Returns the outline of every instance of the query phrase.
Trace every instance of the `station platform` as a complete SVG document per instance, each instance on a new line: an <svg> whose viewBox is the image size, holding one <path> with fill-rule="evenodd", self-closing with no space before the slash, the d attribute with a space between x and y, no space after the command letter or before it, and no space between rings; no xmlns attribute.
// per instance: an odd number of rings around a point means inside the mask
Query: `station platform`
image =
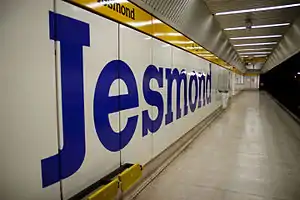
<svg viewBox="0 0 300 200"><path fill-rule="evenodd" d="M136 197L137 200L170 199L175 200L179 199L198 200L300 200L300 127L287 112L282 109L267 93L256 91L245 91L233 99L231 106L209 127L177 158L152 182Z"/></svg>

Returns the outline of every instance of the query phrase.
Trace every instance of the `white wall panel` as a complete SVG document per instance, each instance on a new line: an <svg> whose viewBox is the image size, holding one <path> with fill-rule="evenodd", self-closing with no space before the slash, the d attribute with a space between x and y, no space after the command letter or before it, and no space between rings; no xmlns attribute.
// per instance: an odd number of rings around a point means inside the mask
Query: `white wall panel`
<svg viewBox="0 0 300 200"><path fill-rule="evenodd" d="M219 81L219 74L220 74L222 70L226 70L222 68L215 64L212 64L212 86L213 84L212 91L212 97L213 101L215 101L214 107L222 105L221 104L221 92L220 94L218 90L219 88L218 89Z"/></svg>
<svg viewBox="0 0 300 200"><path fill-rule="evenodd" d="M177 112L177 106L176 108L177 100L177 94L178 90L177 89L177 84L179 84L175 81L173 81L172 88L172 104L173 118L173 122L170 124L168 124L170 131L173 135L174 137L174 141L175 141L181 137L184 132L189 128L185 126L183 126L182 122L186 117L184 114L184 85L185 84L181 83L180 92L180 102L181 114L181 118L179 119L176 118ZM189 72L187 68L187 63L191 61L188 60L188 53L180 49L173 47L172 48L172 61L173 59L172 65L173 63L172 67L173 71L176 67L180 73L183 69L184 70L188 73ZM188 101L188 97L187 100L187 106L188 114L190 114L189 106ZM188 87L188 82L189 80L187 75L187 77L187 89ZM173 143L173 141L171 142L169 143ZM167 90L167 85L166 88ZM188 95L188 90L187 93Z"/></svg>
<svg viewBox="0 0 300 200"><path fill-rule="evenodd" d="M47 188L42 188L41 169L41 159L56 154L58 149L57 133L55 71L54 42L49 40L49 10L53 10L53 1L13 0L5 0L1 2L1 19L0 23L1 29L0 37L1 43L1 77L0 81L1 89L1 141L3 141L1 163L3 176L0 178L1 186L0 199L14 200L17 199L32 200L45 199L60 199L59 183Z"/></svg>
<svg viewBox="0 0 300 200"><path fill-rule="evenodd" d="M168 125L165 125L165 117L167 110L167 84L165 68L172 68L173 65L172 54L173 47L169 45L165 45L165 43L160 41L156 39L153 39L153 64L157 67L161 67L164 69L163 72L163 88L159 88L157 82L153 83L152 85L152 89L160 92L164 100L164 110L162 123L160 128L157 132L153 133L153 157L157 156L160 153L166 148L173 142L176 140L176 136L172 131L172 127ZM153 118L157 116L158 113L156 108L152 108L153 114ZM173 111L175 110L175 106L174 99L172 99L173 101L173 108L172 106ZM173 92L174 94L174 90L173 88Z"/></svg>
<svg viewBox="0 0 300 200"><path fill-rule="evenodd" d="M83 57L84 76L85 123L86 147L86 155L83 163L80 169L73 175L63 180L63 195L65 198L69 198L100 179L120 166L120 152L112 152L106 149L97 136L97 131L95 130L93 104L97 81L100 74L108 62L118 59L118 24L114 22L69 4L61 1L57 1L57 12L67 16L89 24L90 30L90 47L84 47ZM119 112L111 114L110 121L112 127L119 127L119 122L118 118ZM113 84L110 90L110 95L117 95L119 92L118 84ZM119 71L115 71L116 75ZM96 112L102 112L100 110Z"/></svg>
<svg viewBox="0 0 300 200"><path fill-rule="evenodd" d="M183 95L184 91L182 86L181 89L181 99L182 117L176 122L172 126L174 130L175 134L177 131L178 138L185 134L188 131L195 125L197 124L196 120L198 115L194 114L197 112L198 104L198 100L197 98L196 109L193 113L190 108L189 97L189 84L190 78L197 65L198 58L195 56L182 50L179 50L174 47L173 53L174 65L177 68L181 71L182 70L186 70L187 76L187 98L188 114L184 116L183 109L184 101L184 97ZM205 66L203 65L198 67L203 69Z"/></svg>
<svg viewBox="0 0 300 200"><path fill-rule="evenodd" d="M120 116L120 129L122 130L125 126L127 122L128 117L138 115L138 122L136 127L135 132L130 142L121 152L121 157L122 163L137 163L144 164L150 160L152 155L152 134L142 137L142 111L147 109L151 113L150 106L146 103L144 97L142 87L143 81L143 77L145 70L152 62L152 58L151 54L152 50L152 39L148 36L144 34L129 28L121 25L120 28L120 42L119 46L120 54L120 59L128 64L134 74L137 85L138 92L139 106L136 108L121 111ZM120 93L126 93L127 89L124 84L120 86ZM119 102L122 104L123 102Z"/></svg>
<svg viewBox="0 0 300 200"><path fill-rule="evenodd" d="M69 198L100 179L124 163L136 163L145 164L173 143L220 106L220 95L217 91L222 83L219 77L229 73L225 69L189 53L129 28L60 0L55 0L56 6L56 13L67 20L76 20L80 25L85 24L88 28L89 45L83 45L83 88L85 133L84 131L85 149L84 159L78 170L63 179L43 188L42 179L41 161L57 154L58 148L63 150L67 143L64 139L63 103L64 99L62 80L62 63L64 59L61 55L64 43L59 41L55 42L50 39L49 12L52 8L53 1L41 1L35 2L28 0L20 2L16 0L9 1L5 0L4 11L1 15L1 66L1 88L4 92L1 102L3 112L1 112L1 133L4 133L5 142L1 146L2 174L0 199L60 199L60 183L64 200ZM113 131L117 133L124 129L130 117L137 116L137 125L130 141L124 148L109 149L97 135L110 134L103 128L97 129L98 125L95 121L95 115L103 110L93 110L98 103L95 99L97 84L100 76L102 81L112 77L120 77L124 75L120 65L125 63L129 66L136 82L138 104L135 108L127 109L109 114L109 123ZM155 79L151 79L149 86L153 91L157 91L162 95L164 112L161 127L154 133L149 132L143 136L143 119L142 112L148 110L152 120L158 116L158 109L146 102L143 90L145 69L152 64L163 69L163 87L160 87ZM172 86L172 99L173 122L166 125L168 82L166 76L166 68L172 69L185 70L187 74L187 99L188 113L184 116L184 88L182 83L180 90L181 94L180 98L181 118L176 120L177 84L174 80ZM189 102L189 81L193 71L208 75L211 71L212 80L211 103L198 108L199 92L196 101L196 109L192 113ZM121 100L123 95L127 95L131 91L123 80L117 79L109 87L108 97L118 97L118 109L127 103ZM65 29L64 33L67 39L73 39L75 34L82 34L80 29L72 30ZM103 72L111 61L118 59L115 70L110 70L109 74L104 76ZM75 67L76 55L72 55L73 49L69 47L67 53L69 57L74 58L71 62ZM117 145L120 145L124 135L116 133ZM59 32L66 27L56 25L56 38ZM74 72L72 68L67 75L73 78ZM196 87L192 87L192 98L196 93ZM72 91L79 90L75 86L69 85ZM76 157L78 153L76 148L72 156ZM58 172L66 166L60 165ZM103 85L99 85L98 89L102 90Z"/></svg>

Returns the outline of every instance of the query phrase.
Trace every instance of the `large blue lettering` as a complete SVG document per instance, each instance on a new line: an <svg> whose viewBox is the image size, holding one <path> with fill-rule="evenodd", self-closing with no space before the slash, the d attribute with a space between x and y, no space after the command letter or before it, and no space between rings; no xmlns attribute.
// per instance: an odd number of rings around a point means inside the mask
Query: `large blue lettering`
<svg viewBox="0 0 300 200"><path fill-rule="evenodd" d="M49 16L50 26L50 39L57 41L60 41L61 71L62 106L63 148L55 155L41 161L42 171L42 181L43 187L46 187L72 175L80 168L85 156L85 134L84 111L84 104L83 69L83 46L90 46L89 33L89 25L85 23L56 13L50 12Z"/></svg>
<svg viewBox="0 0 300 200"><path fill-rule="evenodd" d="M49 17L50 40L60 41L61 79L63 145L62 149L58 149L58 153L41 161L42 173L42 186L46 187L72 175L81 167L85 157L85 131L84 98L83 61L83 46L90 46L89 24L55 13L50 12ZM135 108L139 106L138 91L135 77L129 66L124 62L120 60L113 60L107 64L100 73L96 84L93 105L94 123L97 134L100 141L107 150L114 152L119 151L128 145L134 134L138 123L138 115L128 117L125 127L117 132L112 129L109 119L109 115L115 113L119 113L124 110ZM183 84L184 93L183 96L184 103L183 111L184 115L188 115L187 97L191 111L194 112L198 101L198 108L207 104L211 103L212 77L211 64L209 64L209 73L200 75L193 72L189 80L189 85L187 85L187 74L185 70L179 71L175 69L165 68L167 84L167 111L165 117L165 124L173 123L172 98L172 88L173 82L176 82L176 119L181 118L182 111L180 106L181 98L181 85ZM157 91L151 90L150 83L153 78L158 84L159 88L163 88L163 68L158 68L153 65L149 65L145 71L143 79L143 94L146 102L150 105L157 108L158 114L156 118L152 119L148 110L142 111L142 136L146 136L148 132L155 133L161 126L164 115L164 100L162 95ZM122 80L125 84L129 93L113 96L109 94L110 89L113 82ZM196 91L194 96L192 95L193 85Z"/></svg>
<svg viewBox="0 0 300 200"><path fill-rule="evenodd" d="M191 111L194 112L196 108L197 101L198 95L198 84L197 75L193 70L193 74L190 76L189 85L189 103ZM194 101L192 95L192 94L193 82L195 86L195 92Z"/></svg>
<svg viewBox="0 0 300 200"><path fill-rule="evenodd" d="M207 74L206 83L206 98L207 104L211 103L211 94L212 90L211 92L212 88L211 90L212 85L211 80L212 82L212 76L211 67L211 63L209 63L209 69L210 71L208 75ZM209 86L209 92L208 89L208 84Z"/></svg>
<svg viewBox="0 0 300 200"><path fill-rule="evenodd" d="M94 102L94 115L95 127L99 138L104 147L109 150L114 152L122 149L128 144L132 137L135 131L137 124L138 116L135 116L128 118L127 123L124 129L119 132L115 132L111 127L109 120L109 114L121 111L127 109L134 108L139 106L138 98L138 94L136 81L133 73L128 65L124 62L120 60L114 60L107 64L104 68L99 76L95 91ZM120 79L124 81L128 89L128 94L121 95L117 96L109 96L109 92L111 84L118 79Z"/></svg>
<svg viewBox="0 0 300 200"><path fill-rule="evenodd" d="M200 74L198 77L198 83L199 87L198 88L199 90L198 95L199 93L198 108L202 107L202 105L205 106L206 94L205 88L206 90L205 81L205 76L204 74ZM202 98L201 96L202 93Z"/></svg>
<svg viewBox="0 0 300 200"><path fill-rule="evenodd" d="M163 99L162 95L159 92L151 90L150 85L150 81L151 79L155 79L157 81L159 88L163 88L163 68L159 68L159 70L153 65L149 65L151 66L148 66L144 74L143 83L143 91L144 97L147 103L150 105L157 107L158 111L158 115L157 116L153 121L149 115L149 111L145 109L142 113L142 128L143 126L142 135L144 136L148 134L148 130L153 133L157 131L160 127L162 123L164 110Z"/></svg>
<svg viewBox="0 0 300 200"><path fill-rule="evenodd" d="M180 73L177 68L171 69L166 67L167 90L167 112L165 122L166 125L172 122L173 122L172 100L172 85L174 80L176 80L177 86L177 91L176 89L177 94L176 101L176 119L182 118L181 117L181 110L180 106L181 98L181 84L183 81L184 87L184 115L187 115L188 111L187 100L187 80L186 71L184 70L183 69Z"/></svg>

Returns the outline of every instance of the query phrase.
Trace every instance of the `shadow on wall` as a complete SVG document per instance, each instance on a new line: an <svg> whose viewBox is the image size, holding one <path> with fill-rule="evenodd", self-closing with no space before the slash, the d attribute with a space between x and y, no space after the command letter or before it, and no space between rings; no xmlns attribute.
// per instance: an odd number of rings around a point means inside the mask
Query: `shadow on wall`
<svg viewBox="0 0 300 200"><path fill-rule="evenodd" d="M260 89L265 90L271 94L287 108L297 116L300 118L300 52L271 70L265 74L261 75L261 82Z"/></svg>

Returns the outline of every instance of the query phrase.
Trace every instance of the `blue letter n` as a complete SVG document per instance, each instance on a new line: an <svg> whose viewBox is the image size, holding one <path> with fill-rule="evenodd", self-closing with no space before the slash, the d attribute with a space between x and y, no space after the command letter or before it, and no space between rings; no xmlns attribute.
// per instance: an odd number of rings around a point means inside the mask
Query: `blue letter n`
<svg viewBox="0 0 300 200"><path fill-rule="evenodd" d="M84 111L84 97L83 74L83 46L90 46L89 29L89 24L58 14L51 12L49 14L49 19L50 39L56 41L60 41L61 79L62 113L63 141L63 148L59 150L58 154L44 159L41 161L42 173L42 184L44 188L72 175L81 167L85 156L85 134Z"/></svg>

